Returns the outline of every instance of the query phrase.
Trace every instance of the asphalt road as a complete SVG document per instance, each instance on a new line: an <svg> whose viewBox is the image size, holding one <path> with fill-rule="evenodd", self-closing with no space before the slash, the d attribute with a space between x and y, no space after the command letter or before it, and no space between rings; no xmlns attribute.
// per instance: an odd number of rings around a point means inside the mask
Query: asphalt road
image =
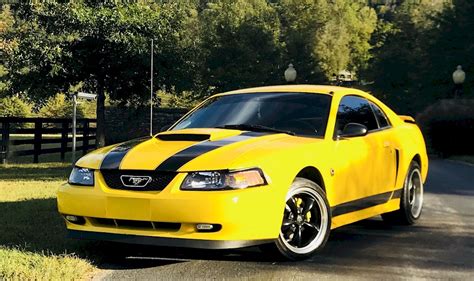
<svg viewBox="0 0 474 281"><path fill-rule="evenodd" d="M123 245L115 245L108 250L108 258L100 267L105 270L96 279L114 280L119 279L149 280L204 279L299 280L304 279L348 279L352 280L383 279L395 280L402 279L474 280L474 166L449 161L431 160L428 180L425 186L425 202L422 217L415 226L389 226L383 223L380 218L374 218L334 230L323 251L309 260L301 262L275 262L261 254L258 249L253 248L229 251L206 251Z"/></svg>

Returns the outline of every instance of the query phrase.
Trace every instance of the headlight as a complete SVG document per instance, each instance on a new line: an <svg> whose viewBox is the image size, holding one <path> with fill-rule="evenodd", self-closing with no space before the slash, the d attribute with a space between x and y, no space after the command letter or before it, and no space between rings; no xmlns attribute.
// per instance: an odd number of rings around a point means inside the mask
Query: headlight
<svg viewBox="0 0 474 281"><path fill-rule="evenodd" d="M259 169L249 169L251 170L233 171L217 171L195 172L189 173L182 183L181 188L183 190L214 190L237 189L242 189L244 188L265 185L266 181L262 171Z"/></svg>
<svg viewBox="0 0 474 281"><path fill-rule="evenodd" d="M69 177L68 183L74 185L89 186L93 186L94 184L94 170L83 168L78 167L74 167Z"/></svg>

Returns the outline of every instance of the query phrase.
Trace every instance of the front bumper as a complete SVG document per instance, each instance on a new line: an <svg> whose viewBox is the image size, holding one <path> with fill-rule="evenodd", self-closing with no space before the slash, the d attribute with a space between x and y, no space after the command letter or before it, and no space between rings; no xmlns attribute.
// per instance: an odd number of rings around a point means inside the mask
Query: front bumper
<svg viewBox="0 0 474 281"><path fill-rule="evenodd" d="M153 192L142 192L112 189L106 185L100 173L96 170L95 175L96 182L94 187L79 187L66 184L62 186L58 192L58 209L61 214L79 216L84 218L84 223L78 224L65 220L71 237L91 239L109 240L133 243L183 247L206 248L214 249L225 248L236 248L265 243L278 238L284 207L284 193L280 194L277 190L284 190L271 185L239 190L217 191L182 191L178 188L185 176L184 172L177 175L164 190ZM196 224L208 224L219 225L216 231L197 231ZM171 224L179 226L174 229L155 227L155 225ZM128 222L137 222L132 225Z"/></svg>
<svg viewBox="0 0 474 281"><path fill-rule="evenodd" d="M133 244L174 247L194 248L203 249L231 249L247 247L259 245L275 241L273 239L261 240L248 240L232 241L206 240L190 239L172 238L168 238L145 236L133 235L117 234L97 232L84 231L68 230L68 238L82 239L108 241Z"/></svg>

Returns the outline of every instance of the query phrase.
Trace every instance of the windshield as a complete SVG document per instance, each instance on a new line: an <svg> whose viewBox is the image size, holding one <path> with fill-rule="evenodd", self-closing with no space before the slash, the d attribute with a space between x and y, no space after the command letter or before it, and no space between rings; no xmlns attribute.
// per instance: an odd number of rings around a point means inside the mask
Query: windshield
<svg viewBox="0 0 474 281"><path fill-rule="evenodd" d="M252 93L248 94L236 94L220 96L210 99L191 114L187 116L170 130L176 130L190 128L209 128L240 127L234 125L239 125L246 130L250 130L250 125L256 127L265 128L271 128L277 130L290 132L298 135L318 137L324 136L331 102L331 96L323 94L303 93Z"/></svg>

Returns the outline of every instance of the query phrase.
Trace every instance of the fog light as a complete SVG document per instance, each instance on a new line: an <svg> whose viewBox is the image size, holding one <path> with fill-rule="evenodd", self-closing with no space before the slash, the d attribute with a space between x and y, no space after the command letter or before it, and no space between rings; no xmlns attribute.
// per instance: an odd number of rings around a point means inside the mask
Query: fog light
<svg viewBox="0 0 474 281"><path fill-rule="evenodd" d="M85 223L85 219L82 217L71 215L66 215L64 216L66 220L72 223L77 224L83 224Z"/></svg>
<svg viewBox="0 0 474 281"><path fill-rule="evenodd" d="M196 230L205 231L209 231L213 229L215 227L211 224L197 224L196 228L198 229Z"/></svg>
<svg viewBox="0 0 474 281"><path fill-rule="evenodd" d="M216 232L220 230L221 230L222 226L219 224L197 224L196 227L197 231L200 232Z"/></svg>

